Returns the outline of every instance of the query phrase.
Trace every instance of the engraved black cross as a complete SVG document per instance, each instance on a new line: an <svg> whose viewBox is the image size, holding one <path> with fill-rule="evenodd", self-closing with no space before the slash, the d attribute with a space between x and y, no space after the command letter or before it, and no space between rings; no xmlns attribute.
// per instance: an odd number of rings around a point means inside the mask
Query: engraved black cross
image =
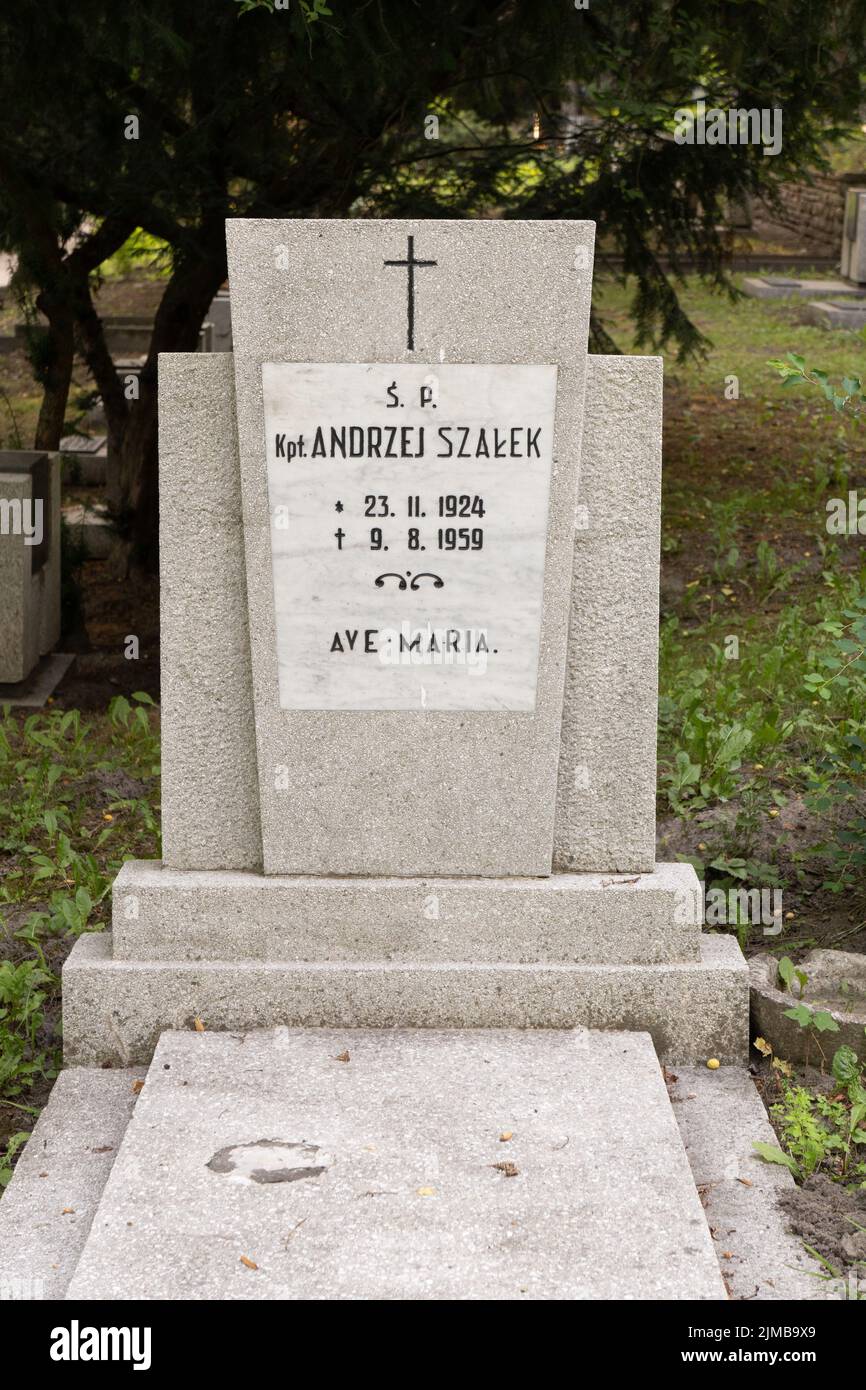
<svg viewBox="0 0 866 1390"><path fill-rule="evenodd" d="M407 255L405 259L384 260L383 265L388 266L402 266L407 268L407 349L414 352L415 289L415 282L414 273L416 267L426 267L438 265L436 260L417 260L414 255L414 237L409 234Z"/></svg>

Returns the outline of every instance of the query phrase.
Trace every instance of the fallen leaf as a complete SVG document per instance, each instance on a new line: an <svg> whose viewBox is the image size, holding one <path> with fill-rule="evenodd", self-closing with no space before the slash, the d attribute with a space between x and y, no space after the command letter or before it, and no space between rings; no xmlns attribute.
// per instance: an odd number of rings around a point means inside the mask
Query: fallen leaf
<svg viewBox="0 0 866 1390"><path fill-rule="evenodd" d="M200 1017L194 1017L194 1025L195 1031L202 1034L205 1030L205 1025Z"/></svg>
<svg viewBox="0 0 866 1390"><path fill-rule="evenodd" d="M258 1265L246 1256L242 1255L240 1258L240 1262L247 1268L254 1270L258 1270Z"/></svg>
<svg viewBox="0 0 866 1390"><path fill-rule="evenodd" d="M499 1137L499 1141L504 1143L510 1141L513 1137L513 1131L503 1131Z"/></svg>
<svg viewBox="0 0 866 1390"><path fill-rule="evenodd" d="M733 1252L729 1251L722 1251L722 1258L726 1259L730 1259L734 1258Z"/></svg>
<svg viewBox="0 0 866 1390"><path fill-rule="evenodd" d="M113 1150L113 1146L104 1146L100 1147L92 1148L91 1152L95 1154L102 1154L114 1151Z"/></svg>
<svg viewBox="0 0 866 1390"><path fill-rule="evenodd" d="M132 1083L132 1090L133 1094L138 1095L144 1087L145 1082L142 1078L137 1080Z"/></svg>
<svg viewBox="0 0 866 1390"><path fill-rule="evenodd" d="M752 1181L746 1178L738 1178L738 1182L742 1185L749 1187L753 1185Z"/></svg>
<svg viewBox="0 0 866 1390"><path fill-rule="evenodd" d="M75 1214L75 1209L71 1208L64 1208L61 1213L62 1215Z"/></svg>
<svg viewBox="0 0 866 1390"><path fill-rule="evenodd" d="M417 1188L417 1195L424 1197L436 1195L436 1187L428 1186Z"/></svg>
<svg viewBox="0 0 866 1390"><path fill-rule="evenodd" d="M350 1054L347 1048L342 1053L338 1054L334 1059L342 1063L348 1063L350 1060Z"/></svg>
<svg viewBox="0 0 866 1390"><path fill-rule="evenodd" d="M519 1170L516 1164L510 1161L501 1161L490 1165L495 1169L501 1171L505 1177L513 1177L519 1175Z"/></svg>

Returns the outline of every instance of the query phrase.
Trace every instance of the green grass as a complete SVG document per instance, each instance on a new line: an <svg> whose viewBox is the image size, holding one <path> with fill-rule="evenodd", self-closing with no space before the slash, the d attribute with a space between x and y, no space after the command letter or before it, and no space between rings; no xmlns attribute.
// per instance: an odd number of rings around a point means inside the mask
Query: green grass
<svg viewBox="0 0 866 1390"><path fill-rule="evenodd" d="M783 949L847 942L866 924L866 833L863 749L866 738L866 599L866 537L834 537L827 533L827 501L859 487L866 497L866 440L862 422L834 412L812 386L783 387L768 361L793 350L839 379L856 373L866 351L859 335L806 326L798 304L728 298L689 280L682 291L683 306L710 341L704 361L684 364L665 358L666 402L662 530L663 594L660 663L659 789L661 815L677 819L679 851L711 886L779 886L793 910L780 941L769 940L747 923L733 923L744 948ZM636 352L626 289L609 281L599 284L594 301L622 350ZM733 375L739 387L736 399L726 399L725 385Z"/></svg>
<svg viewBox="0 0 866 1390"><path fill-rule="evenodd" d="M38 1111L39 1086L53 1077L60 1062L59 967L78 935L107 924L111 883L125 858L159 856L158 807L158 728L149 695L138 694L131 703L121 696L112 701L107 714L87 721L76 710L17 715L4 708L0 720L0 1072L0 1186L12 1152L19 1148L24 1127Z"/></svg>
<svg viewBox="0 0 866 1390"><path fill-rule="evenodd" d="M729 297L704 286L695 276L689 276L678 291L684 309L710 343L705 359L678 363L673 352L665 353L665 379L690 392L715 394L722 401L726 375L736 374L739 379L740 398L760 399L774 411L786 409L778 394L778 376L766 368L766 361L793 349L811 361L817 361L832 374L847 375L858 362L866 363L866 347L860 334L845 330L831 331L803 322L803 302L792 299L781 301L759 300L743 296L732 302ZM593 288L593 308L600 314L621 352L653 353L651 345L638 346L630 314L631 288L603 278ZM792 400L809 399L815 394L804 388L791 388ZM740 289L745 273L732 276L735 286ZM827 272L809 272L810 278L824 278Z"/></svg>

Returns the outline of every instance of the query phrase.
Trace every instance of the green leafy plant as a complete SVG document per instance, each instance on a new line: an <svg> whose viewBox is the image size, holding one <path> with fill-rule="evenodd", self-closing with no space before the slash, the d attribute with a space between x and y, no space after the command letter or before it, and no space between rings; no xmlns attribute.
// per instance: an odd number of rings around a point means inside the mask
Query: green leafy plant
<svg viewBox="0 0 866 1390"><path fill-rule="evenodd" d="M13 1176L13 1161L20 1150L30 1137L30 1132L24 1131L14 1134L9 1138L0 1154L0 1191L7 1186Z"/></svg>
<svg viewBox="0 0 866 1390"><path fill-rule="evenodd" d="M766 1161L786 1166L799 1182L819 1171L838 1181L866 1186L866 1067L852 1048L844 1044L834 1054L831 1071L839 1089L831 1095L794 1083L779 1068L781 1099L771 1106L770 1112L783 1147L754 1140L753 1147Z"/></svg>
<svg viewBox="0 0 866 1390"><path fill-rule="evenodd" d="M39 1043L40 1031L44 1020L43 1007L47 987L54 983L51 974L35 960L25 960L16 965L8 961L0 962L0 1098L6 1101L20 1094L36 1078L53 1072L53 1060Z"/></svg>
<svg viewBox="0 0 866 1390"><path fill-rule="evenodd" d="M787 990L791 990L795 979L799 988L799 996L802 1000L808 978L807 973L795 967L789 957L785 956L779 960L777 968L778 975Z"/></svg>

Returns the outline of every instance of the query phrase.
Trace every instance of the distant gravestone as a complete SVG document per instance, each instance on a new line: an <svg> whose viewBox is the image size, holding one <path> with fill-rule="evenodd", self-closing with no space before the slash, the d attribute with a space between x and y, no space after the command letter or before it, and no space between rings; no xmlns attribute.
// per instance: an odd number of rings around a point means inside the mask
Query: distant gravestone
<svg viewBox="0 0 866 1390"><path fill-rule="evenodd" d="M747 1043L747 971L734 938L701 936L702 897L691 865L655 863L655 775L661 408L660 361L587 356L594 228L585 222L289 221L231 221L227 224L234 352L160 358L163 862L125 864L113 887L112 934L81 938L64 969L64 1037L68 1062L148 1060L161 1030L203 1019L210 1030L272 1026L645 1028L666 1060L742 1057Z"/></svg>
<svg viewBox="0 0 866 1390"><path fill-rule="evenodd" d="M841 270L843 277L860 285L866 285L866 190L859 188L848 188L846 197L841 256Z"/></svg>
<svg viewBox="0 0 866 1390"><path fill-rule="evenodd" d="M58 640L60 629L60 458L38 451L0 451L0 684L16 684L25 680Z"/></svg>

